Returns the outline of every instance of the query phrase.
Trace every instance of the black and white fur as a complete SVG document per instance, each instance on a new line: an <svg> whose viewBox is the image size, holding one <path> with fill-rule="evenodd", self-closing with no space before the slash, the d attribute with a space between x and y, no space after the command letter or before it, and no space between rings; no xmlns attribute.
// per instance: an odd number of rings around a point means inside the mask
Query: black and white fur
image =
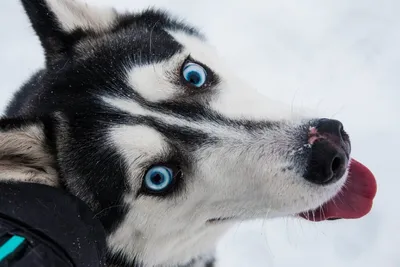
<svg viewBox="0 0 400 267"><path fill-rule="evenodd" d="M216 242L237 221L288 216L316 208L336 194L344 184L344 176L336 182L325 186L315 184L303 179L310 153L307 134L315 119L291 113L290 108L265 97L238 79L221 60L199 31L161 11L150 9L137 14L119 14L115 10L92 7L75 0L21 0L45 52L46 66L31 77L15 95L6 112L7 119L0 120L0 168L2 180L36 182L65 188L86 202L102 222L108 233L109 266L185 266L208 267L213 266ZM162 195L153 195L142 191L143 177L147 169L154 164L168 164L179 170L182 176L172 191ZM207 68L208 78L206 86L199 88L190 87L181 77L181 67L188 61L197 62Z"/></svg>

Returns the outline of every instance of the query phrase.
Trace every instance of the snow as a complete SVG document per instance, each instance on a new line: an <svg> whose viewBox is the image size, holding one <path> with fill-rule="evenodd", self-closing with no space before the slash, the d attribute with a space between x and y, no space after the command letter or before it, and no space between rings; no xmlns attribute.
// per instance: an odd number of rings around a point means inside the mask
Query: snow
<svg viewBox="0 0 400 267"><path fill-rule="evenodd" d="M220 52L231 64L238 74L265 94L294 106L315 110L314 114L340 119L351 136L353 144L353 156L370 168L378 178L378 192L374 208L368 216L361 220L314 223L296 219L283 219L242 223L233 229L221 242L219 247L220 267L302 266L313 267L359 267L380 266L391 267L400 266L400 231L398 231L400 216L395 205L400 183L397 176L398 152L400 148L400 91L398 87L400 83L400 18L397 14L400 9L400 1L392 0L302 0L219 0L186 1L176 0L89 0L100 5L112 4L120 10L131 9L138 10L149 5L164 7L200 26ZM37 39L33 35L27 20L17 0L2 0L0 6L0 107L4 106L13 91L35 70L44 63Z"/></svg>

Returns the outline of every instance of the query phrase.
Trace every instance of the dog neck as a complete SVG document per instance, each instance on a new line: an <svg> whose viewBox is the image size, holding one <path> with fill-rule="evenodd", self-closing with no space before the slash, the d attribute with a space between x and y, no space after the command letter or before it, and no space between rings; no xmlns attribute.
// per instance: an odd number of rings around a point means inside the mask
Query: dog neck
<svg viewBox="0 0 400 267"><path fill-rule="evenodd" d="M206 225L199 229L188 228L178 232L171 231L171 234L167 235L158 236L151 232L146 235L140 234L137 230L127 229L128 225L121 227L115 232L108 237L108 242L112 255L119 255L129 263L125 266L130 266L151 267L155 266L160 267L212 267L214 262L215 253L218 242L232 225L229 223L210 225ZM125 234L132 231L137 233L135 238L130 238ZM121 262L119 258L117 262Z"/></svg>

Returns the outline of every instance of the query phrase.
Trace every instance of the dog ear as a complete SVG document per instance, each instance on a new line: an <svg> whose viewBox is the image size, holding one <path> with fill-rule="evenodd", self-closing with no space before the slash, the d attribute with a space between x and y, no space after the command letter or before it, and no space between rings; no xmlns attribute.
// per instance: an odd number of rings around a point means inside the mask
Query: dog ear
<svg viewBox="0 0 400 267"><path fill-rule="evenodd" d="M43 119L4 118L0 120L0 182L27 182L45 184L52 186L58 186L58 177L55 165L55 157L50 148L50 133L45 127L49 128L50 119L42 120Z"/></svg>
<svg viewBox="0 0 400 267"><path fill-rule="evenodd" d="M35 31L38 36L45 51L47 62L49 63L56 58L68 56L68 52L76 42L86 35L105 31L111 28L117 22L117 12L111 8L101 8L88 5L77 0L22 0L23 6Z"/></svg>

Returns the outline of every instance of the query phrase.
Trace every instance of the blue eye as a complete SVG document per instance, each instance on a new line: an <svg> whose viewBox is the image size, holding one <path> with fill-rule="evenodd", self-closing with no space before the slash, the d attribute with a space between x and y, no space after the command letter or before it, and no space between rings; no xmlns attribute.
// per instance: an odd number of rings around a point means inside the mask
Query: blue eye
<svg viewBox="0 0 400 267"><path fill-rule="evenodd" d="M203 67L198 64L194 63L189 63L184 66L183 71L183 76L186 81L190 83L196 87L200 87L204 85L206 81L207 76L207 72L206 71Z"/></svg>
<svg viewBox="0 0 400 267"><path fill-rule="evenodd" d="M157 192L163 191L165 190L172 184L173 180L173 172L171 169L164 166L155 166L148 170L145 176L144 181L145 185L149 190Z"/></svg>

